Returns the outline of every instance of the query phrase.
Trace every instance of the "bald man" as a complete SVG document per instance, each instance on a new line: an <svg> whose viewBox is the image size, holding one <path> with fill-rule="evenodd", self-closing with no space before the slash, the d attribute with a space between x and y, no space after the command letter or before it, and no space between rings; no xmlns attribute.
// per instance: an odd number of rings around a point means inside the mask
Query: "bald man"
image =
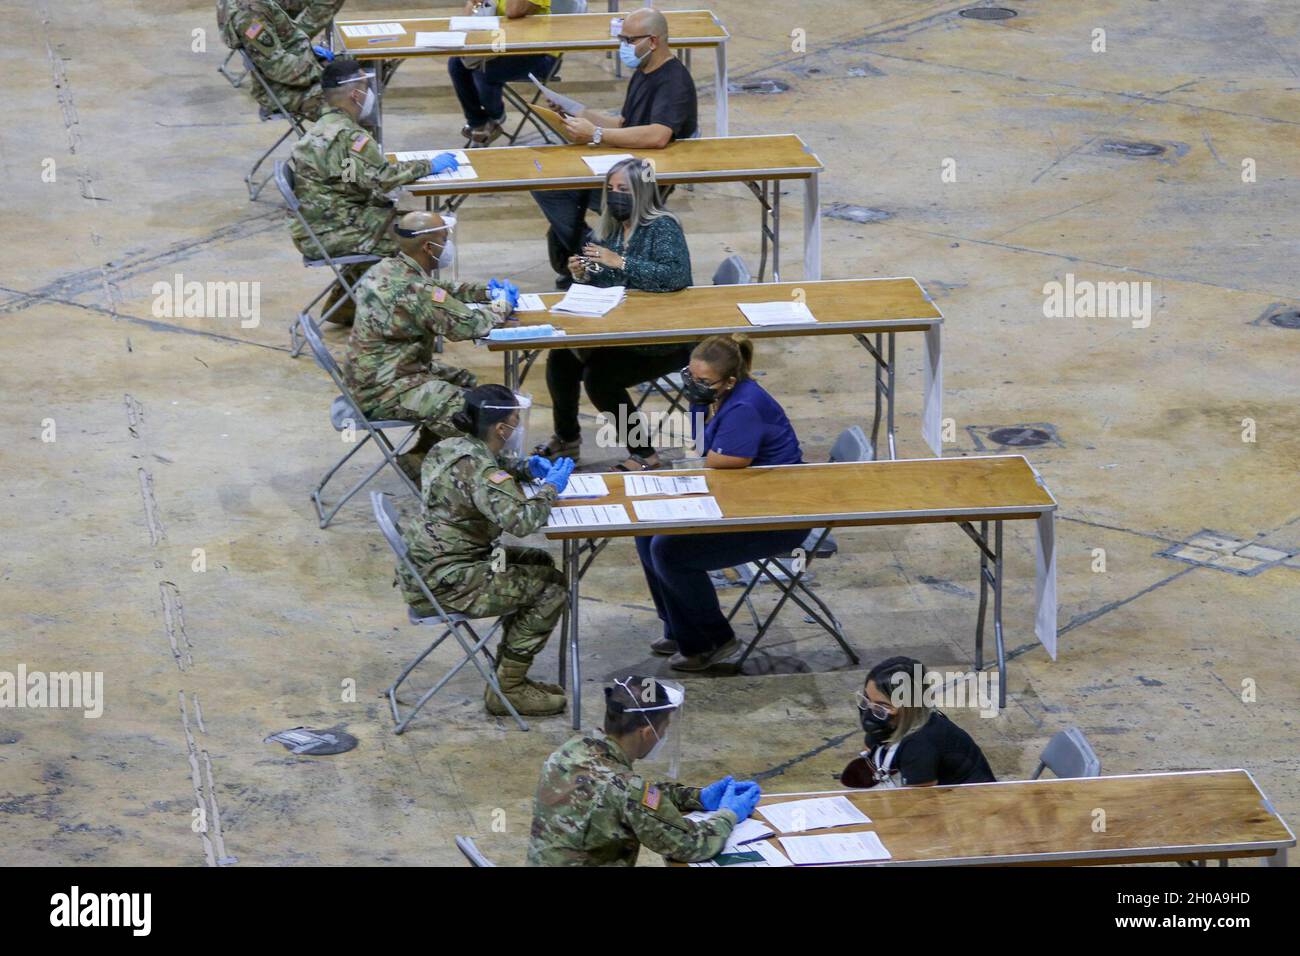
<svg viewBox="0 0 1300 956"><path fill-rule="evenodd" d="M644 7L625 16L620 36L619 60L632 72L621 111L615 115L591 109L565 118L566 133L571 141L639 151L663 148L675 140L696 136L698 109L696 88L688 70L674 55L668 41L668 25L662 12ZM549 257L557 276L556 287L566 288L572 281L568 268L569 258L580 253L590 233L585 220L587 209L600 210L600 190L562 190L531 193L550 223L547 235Z"/></svg>
<svg viewBox="0 0 1300 956"><path fill-rule="evenodd" d="M452 285L434 278L434 269L450 267L454 219L419 210L404 215L396 222L394 233L399 252L373 265L356 286L357 309L343 365L346 382L366 417L417 422L424 428L411 452L399 458L399 465L418 482L423 455L439 439L457 433L449 419L462 406L464 390L478 384L474 373L444 364L433 357L436 335L456 341L482 337L511 314L509 299L491 299L489 285L466 283Z"/></svg>

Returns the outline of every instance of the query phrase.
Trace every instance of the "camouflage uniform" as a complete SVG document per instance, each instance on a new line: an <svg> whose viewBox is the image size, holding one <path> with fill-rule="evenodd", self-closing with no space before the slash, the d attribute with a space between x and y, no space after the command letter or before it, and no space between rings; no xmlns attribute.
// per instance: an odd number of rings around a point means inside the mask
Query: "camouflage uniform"
<svg viewBox="0 0 1300 956"><path fill-rule="evenodd" d="M463 435L440 441L426 456L421 475L423 494L421 519L407 524L405 535L412 561L443 608L477 618L513 613L506 625L500 656L528 663L547 641L567 602L566 578L545 549L514 546L505 548L504 570L493 570L493 550L503 532L523 538L545 525L558 491L547 483L533 499L526 498L517 479L527 479L526 462L504 467L481 439ZM399 568L399 583L408 602L422 615L434 611L404 568Z"/></svg>
<svg viewBox="0 0 1300 956"><path fill-rule="evenodd" d="M344 0L281 0L281 7L290 15L301 30L309 37L315 37L325 29L335 17L339 10L343 6Z"/></svg>
<svg viewBox="0 0 1300 956"><path fill-rule="evenodd" d="M218 0L217 21L224 41L229 48L245 50L285 108L299 118L310 121L318 118L324 105L321 85L322 67L312 50L311 34L305 32L275 0ZM248 78L247 88L264 108L274 111L275 105L255 78Z"/></svg>
<svg viewBox="0 0 1300 956"><path fill-rule="evenodd" d="M296 179L295 192L301 203L301 212L331 256L362 252L391 257L399 250L388 228L396 214L395 204L385 194L401 186L431 174L432 160L415 160L389 164L373 137L346 113L338 109L327 109L296 144L291 157ZM319 251L295 218L289 225L297 249L309 258L319 258Z"/></svg>
<svg viewBox="0 0 1300 956"><path fill-rule="evenodd" d="M465 283L456 286L436 280L404 252L373 265L356 287L357 311L343 367L348 386L367 417L421 422L442 438L455 433L449 418L463 405L463 390L477 385L476 376L467 370L455 368L433 358L436 334L458 341L484 336L498 323L490 309L473 309L465 301L487 302L486 285Z"/></svg>
<svg viewBox="0 0 1300 956"><path fill-rule="evenodd" d="M544 765L535 800L527 859L529 866L635 866L641 844L674 861L695 862L708 859L720 852L737 821L732 810L720 810L701 823L685 819L682 812L703 810L699 789L675 784L650 784L633 770L632 762L613 740L598 731L573 737L549 757Z"/></svg>

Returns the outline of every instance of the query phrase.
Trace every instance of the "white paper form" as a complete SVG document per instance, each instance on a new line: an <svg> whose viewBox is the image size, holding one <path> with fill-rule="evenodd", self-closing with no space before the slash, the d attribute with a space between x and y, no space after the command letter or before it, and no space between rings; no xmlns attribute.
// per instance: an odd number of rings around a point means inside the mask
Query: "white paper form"
<svg viewBox="0 0 1300 956"><path fill-rule="evenodd" d="M429 32L416 32L415 46L420 47L451 48L465 47L466 43L466 33L462 32L442 31L433 31Z"/></svg>
<svg viewBox="0 0 1300 956"><path fill-rule="evenodd" d="M564 490L557 497L562 500L605 497L609 495L609 490L602 476L589 474L572 474L569 479ZM541 491L542 481L528 483L523 487L527 497L531 498Z"/></svg>
<svg viewBox="0 0 1300 956"><path fill-rule="evenodd" d="M790 324L809 324L817 321L806 304L801 301L783 301L755 303L738 303L738 307L752 326L776 326Z"/></svg>
<svg viewBox="0 0 1300 956"><path fill-rule="evenodd" d="M613 166L622 161L635 158L632 154L611 154L605 155L583 156L583 160L595 176L605 176Z"/></svg>
<svg viewBox="0 0 1300 956"><path fill-rule="evenodd" d="M737 867L787 867L793 865L779 849L768 840L758 840L744 845L735 849L724 849L723 853L757 853L762 857L760 861L729 863L725 865ZM721 865L715 859L694 863L687 864L692 867L717 867Z"/></svg>
<svg viewBox="0 0 1300 956"><path fill-rule="evenodd" d="M546 307L542 301L540 294L522 293L519 297L515 312L530 312L545 311Z"/></svg>
<svg viewBox="0 0 1300 956"><path fill-rule="evenodd" d="M727 853L739 852L743 845L775 835L775 831L761 822L752 818L737 823L729 835L722 852ZM694 811L684 815L686 819L698 822L711 818L715 812L703 811Z"/></svg>
<svg viewBox="0 0 1300 956"><path fill-rule="evenodd" d="M500 16L454 16L450 18L449 31L494 30L500 28Z"/></svg>
<svg viewBox="0 0 1300 956"><path fill-rule="evenodd" d="M472 166L461 162L454 171L450 169L439 173L435 173L417 180L418 183L442 182L472 180L478 179L478 175Z"/></svg>
<svg viewBox="0 0 1300 956"><path fill-rule="evenodd" d="M1036 520L1037 539L1035 599L1036 603L1035 632L1053 661L1057 659L1057 617L1058 611L1056 587L1057 567L1054 526L1055 510L1042 513Z"/></svg>
<svg viewBox="0 0 1300 956"><path fill-rule="evenodd" d="M721 519L723 515L714 497L708 497L638 500L632 503L638 521L647 522L665 522Z"/></svg>
<svg viewBox="0 0 1300 956"><path fill-rule="evenodd" d="M779 831L785 833L796 833L809 830L831 828L839 826L869 824L871 819L844 796L812 798L759 806L756 810Z"/></svg>
<svg viewBox="0 0 1300 956"><path fill-rule="evenodd" d="M529 73L528 78L544 96L548 100L557 106L561 112L570 115L577 115L585 109L584 105L578 101L557 92L543 85L534 74Z"/></svg>
<svg viewBox="0 0 1300 956"><path fill-rule="evenodd" d="M795 865L837 864L889 859L891 855L883 845L875 832L867 831L824 835L780 838L781 846Z"/></svg>
<svg viewBox="0 0 1300 956"><path fill-rule="evenodd" d="M454 150L429 150L396 152L392 154L397 161L430 160L445 152L451 153L459 164L468 164L470 161L465 150L461 149Z"/></svg>
<svg viewBox="0 0 1300 956"><path fill-rule="evenodd" d="M392 22L388 23L343 25L340 29L344 36L352 38L394 36L406 34L406 29L399 23Z"/></svg>
<svg viewBox="0 0 1300 956"><path fill-rule="evenodd" d="M551 510L547 524L547 528L574 528L600 526L623 525L631 524L626 508L620 504L615 505L580 505L556 507Z"/></svg>
<svg viewBox="0 0 1300 956"><path fill-rule="evenodd" d="M625 286L598 287L585 284L575 283L570 286L562 300L554 305L549 311L558 314L570 314L591 317L601 317L619 305L625 297Z"/></svg>
<svg viewBox="0 0 1300 956"><path fill-rule="evenodd" d="M679 495L708 494L707 480L705 476L680 476L640 474L633 473L624 476L624 493L629 497L635 497L651 495Z"/></svg>
<svg viewBox="0 0 1300 956"><path fill-rule="evenodd" d="M922 436L937 457L942 457L942 417L943 375L941 345L941 325L935 323L925 331L923 350L923 403Z"/></svg>

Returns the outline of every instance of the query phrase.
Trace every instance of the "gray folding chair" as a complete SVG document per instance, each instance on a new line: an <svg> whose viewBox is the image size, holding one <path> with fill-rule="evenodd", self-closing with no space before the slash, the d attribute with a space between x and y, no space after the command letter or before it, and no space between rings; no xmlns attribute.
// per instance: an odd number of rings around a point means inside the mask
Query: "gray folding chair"
<svg viewBox="0 0 1300 956"><path fill-rule="evenodd" d="M529 726L501 690L495 673L496 661L485 646L510 615L498 617L481 639L471 624L471 619L462 614L447 612L434 596L411 560L408 546L402 535L396 511L388 497L374 490L370 494L376 522L399 562L419 585L421 591L435 611L433 615L421 617L408 604L408 617L412 624L442 627L440 635L428 648L406 667L386 692L396 725L395 734L402 734L410 722L438 691L468 663L472 662L524 732ZM454 636L464 652L464 657L431 688L425 692L404 718L399 711L398 689L410 674L449 635Z"/></svg>
<svg viewBox="0 0 1300 956"><path fill-rule="evenodd" d="M502 91L504 100L521 113L520 119L512 133L506 133L504 137L510 146L517 145L519 137L525 126L530 123L540 134L544 143L552 144L563 142L540 118L532 108L540 102L542 95L541 91L535 89L531 98L526 98L526 94L516 90L509 84L505 84ZM559 80L559 72L563 58L562 52L555 56L555 61L547 74L539 79L548 86Z"/></svg>
<svg viewBox="0 0 1300 956"><path fill-rule="evenodd" d="M240 48L239 53L244 63L246 74L252 75L257 82L275 105L275 109L269 109L263 106L259 106L259 117L263 122L274 119L283 119L288 125L283 134L259 157L245 177L245 182L249 192L250 201L255 201L271 176L265 177L254 186L254 182L258 170L265 161L291 136L301 137L305 131L301 123L283 104L246 52Z"/></svg>
<svg viewBox="0 0 1300 956"><path fill-rule="evenodd" d="M217 71L235 88L239 88L248 74L247 70L237 74L232 71L229 66L231 60L235 58L238 53L243 52L236 49L232 49L228 53L222 63L218 66Z"/></svg>
<svg viewBox="0 0 1300 956"><path fill-rule="evenodd" d="M457 847L469 862L472 867L495 867L496 865L486 858L478 849L472 838L468 837L457 836L454 841Z"/></svg>
<svg viewBox="0 0 1300 956"><path fill-rule="evenodd" d="M741 255L733 254L723 261L714 273L712 281L713 285L743 284L752 282L752 276L748 267Z"/></svg>
<svg viewBox="0 0 1300 956"><path fill-rule="evenodd" d="M1083 732L1078 727L1070 727L1055 734L1041 753L1040 762L1030 779L1038 779L1045 769L1050 769L1057 778L1097 777L1101 775L1101 764Z"/></svg>
<svg viewBox="0 0 1300 956"><path fill-rule="evenodd" d="M337 288L341 288L348 299L356 305L354 286L344 276L342 267L355 264L371 264L380 260L380 256L369 254L357 254L338 256L331 256L318 235L301 213L301 204L295 193L295 182L293 167L287 161L277 160L272 174L287 209L307 233L320 254L319 258L303 257L303 265L308 268L328 267L333 273L334 280L328 285L307 304L290 326L291 357L296 358L301 352L304 343L299 333L303 316L311 317L312 310ZM343 304L344 300L341 296L332 306L322 312L318 321L323 323Z"/></svg>
<svg viewBox="0 0 1300 956"><path fill-rule="evenodd" d="M362 414L348 388L341 369L321 338L319 329L309 315L303 314L299 316L302 338L308 345L317 363L329 376L340 393L331 405L331 421L335 429L341 433L350 428L359 435L351 448L322 478L311 495L321 529L326 528L344 505L387 466L391 467L412 494L418 499L421 491L397 463L397 458L419 433L419 424L398 420L372 420ZM357 482L328 510L324 500L324 490L332 478L365 444L373 440L384 459ZM395 446L384 432L397 429L408 429L407 433Z"/></svg>
<svg viewBox="0 0 1300 956"><path fill-rule="evenodd" d="M811 579L808 570L813 558L828 558L837 553L838 547L827 528L813 528L800 545L803 555L802 566L796 569L792 553L790 565L776 555L733 569L746 587L726 618L730 621L742 605L748 609L756 628L756 633L734 665L738 670L770 627L787 600L791 600L805 612L805 621L819 625L834 638L854 664L860 663L858 657L847 642L842 626L827 604L807 586ZM832 462L867 461L872 459L872 445L860 427L855 425L843 431L833 444L828 460ZM752 592L763 579L771 581L781 592L777 603L765 619L760 619L752 601Z"/></svg>

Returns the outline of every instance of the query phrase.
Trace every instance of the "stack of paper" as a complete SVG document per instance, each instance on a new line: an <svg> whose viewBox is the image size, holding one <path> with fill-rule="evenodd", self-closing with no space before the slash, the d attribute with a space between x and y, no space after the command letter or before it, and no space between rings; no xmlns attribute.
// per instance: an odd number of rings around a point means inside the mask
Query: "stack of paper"
<svg viewBox="0 0 1300 956"><path fill-rule="evenodd" d="M615 286L604 288L584 284L574 283L568 290L564 298L549 310L553 313L570 314L591 317L601 317L619 305L625 297L625 286Z"/></svg>
<svg viewBox="0 0 1300 956"><path fill-rule="evenodd" d="M884 846L875 832L866 831L801 837L780 837L780 844L794 865L818 865L850 863L888 859L892 856Z"/></svg>
<svg viewBox="0 0 1300 956"><path fill-rule="evenodd" d="M539 294L521 293L514 311L518 312L545 311L546 308Z"/></svg>
<svg viewBox="0 0 1300 956"><path fill-rule="evenodd" d="M392 154L395 160L399 162L422 160L430 160L444 152L450 152L455 158L458 165L456 169L430 175L422 178L417 182L436 182L477 179L477 174L470 163L465 150L423 150L398 152Z"/></svg>
<svg viewBox="0 0 1300 956"><path fill-rule="evenodd" d="M576 528L592 526L617 525L625 525L631 523L624 505L583 505L556 507L551 510L547 524L547 528Z"/></svg>
<svg viewBox="0 0 1300 956"><path fill-rule="evenodd" d="M791 833L849 825L869 824L871 819L844 796L831 797L797 800L759 806L756 810L780 832Z"/></svg>
<svg viewBox="0 0 1300 956"><path fill-rule="evenodd" d="M609 490L602 476L587 474L572 474L569 479L564 490L559 495L559 499L576 499L605 497L609 495ZM532 482L524 486L525 495L530 498L535 496L542 488L542 482Z"/></svg>
<svg viewBox="0 0 1300 956"><path fill-rule="evenodd" d="M708 494L706 476L673 476L632 473L624 477L624 492L629 497L634 497L650 495L671 495Z"/></svg>
<svg viewBox="0 0 1300 956"><path fill-rule="evenodd" d="M633 501L633 505L638 522L661 522L715 520L724 517L714 497L708 496L699 498L683 498L644 500Z"/></svg>
<svg viewBox="0 0 1300 956"><path fill-rule="evenodd" d="M400 23L391 22L389 23L380 23L345 25L340 28L344 36L352 38L405 35L406 30Z"/></svg>
<svg viewBox="0 0 1300 956"><path fill-rule="evenodd" d="M774 326L805 323L813 323L817 321L805 303L791 300L759 303L738 303L739 308L753 326Z"/></svg>
<svg viewBox="0 0 1300 956"><path fill-rule="evenodd" d="M496 16L454 16L450 18L449 30L454 31L493 30L500 28L500 18Z"/></svg>
<svg viewBox="0 0 1300 956"><path fill-rule="evenodd" d="M569 115L578 115L585 109L584 105L578 101L559 93L543 85L534 74L529 73L528 78L543 95L545 99L552 103L562 112Z"/></svg>
<svg viewBox="0 0 1300 956"><path fill-rule="evenodd" d="M587 164L593 175L604 176L613 166L622 161L636 158L631 154L610 154L604 155L583 156L583 161Z"/></svg>
<svg viewBox="0 0 1300 956"><path fill-rule="evenodd" d="M466 32L433 31L431 32L416 32L415 46L420 47L453 48L466 46Z"/></svg>

